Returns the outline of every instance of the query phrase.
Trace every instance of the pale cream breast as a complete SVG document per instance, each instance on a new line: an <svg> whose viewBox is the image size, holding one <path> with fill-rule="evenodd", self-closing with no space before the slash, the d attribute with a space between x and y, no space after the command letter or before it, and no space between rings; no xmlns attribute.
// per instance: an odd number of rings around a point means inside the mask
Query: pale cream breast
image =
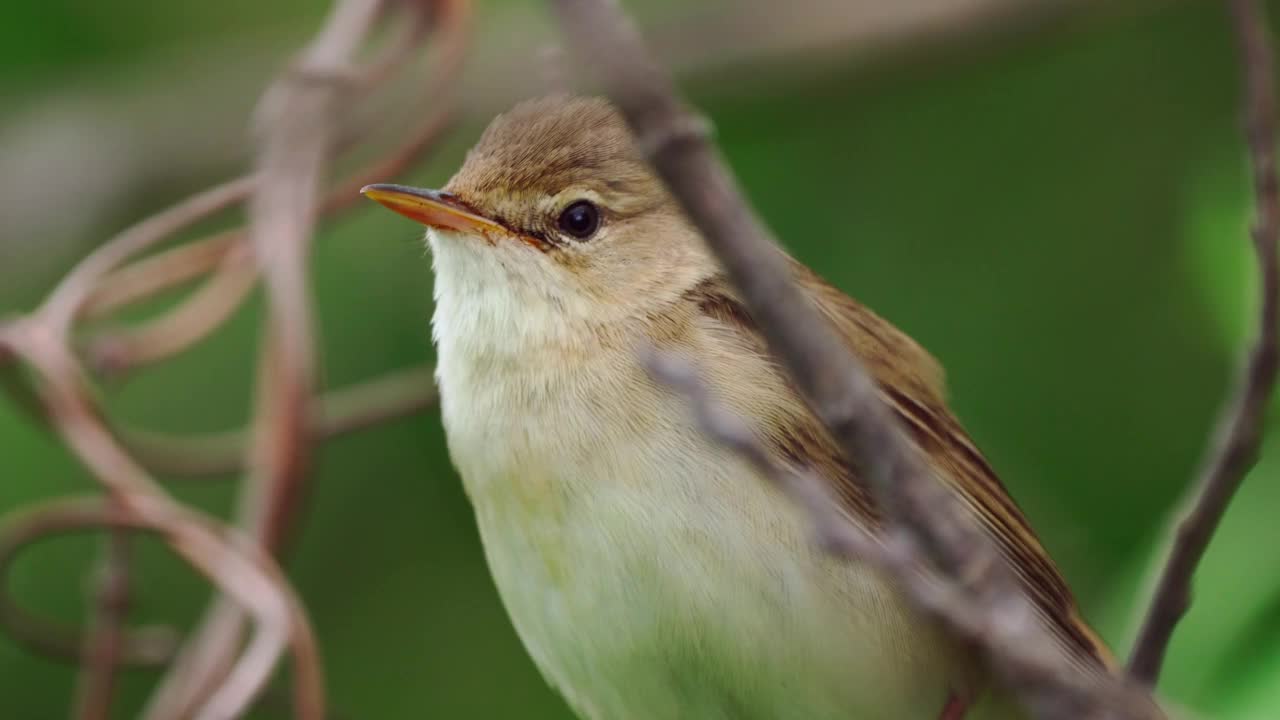
<svg viewBox="0 0 1280 720"><path fill-rule="evenodd" d="M962 653L929 623L914 615L885 581L862 568L833 561L814 549L808 529L789 504L736 458L702 438L683 401L650 382L623 335L582 331L561 308L516 283L486 281L486 256L435 237L437 311L433 323L439 354L439 378L450 451L474 504L488 562L513 624L538 666L584 716L604 720L683 718L902 718L935 716L950 691L971 681ZM720 393L751 394L751 382L768 376L760 357L700 357L698 361L720 363L712 381ZM714 338L683 338L690 352L717 353Z"/></svg>

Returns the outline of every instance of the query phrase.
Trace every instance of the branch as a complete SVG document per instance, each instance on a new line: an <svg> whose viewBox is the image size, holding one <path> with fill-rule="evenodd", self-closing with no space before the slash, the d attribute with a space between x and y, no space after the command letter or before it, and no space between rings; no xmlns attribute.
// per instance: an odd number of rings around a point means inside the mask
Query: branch
<svg viewBox="0 0 1280 720"><path fill-rule="evenodd" d="M111 530L98 606L84 638L25 613L8 594L0 591L0 618L26 641L84 663L78 713L84 717L106 717L118 666L177 661L145 712L147 717L216 720L240 716L265 686L287 645L294 656L293 710L300 719L317 720L325 713L320 668L314 637L303 610L273 559L296 511L312 433L337 434L413 411L435 398L429 371L406 372L332 394L325 403L312 402L314 359L306 260L317 217L353 206L368 177L397 173L428 150L448 124L451 106L446 101L462 58L470 6L466 0L424 0L400 5L413 14L387 49L354 73L347 63L363 47L392 0L338 0L329 21L292 70L272 86L262 104L263 146L255 172L198 194L120 233L77 264L36 311L0 327L0 378L39 421L54 429L111 495L101 507L47 506L3 529L0 567L25 544L63 527L103 527ZM217 327L243 300L261 272L268 300L257 392L257 410L248 439L232 434L213 439L246 460L252 474L239 513L244 530L228 527L175 503L109 431L91 398L90 385L69 344L73 322L132 302L208 272L216 264L219 270L193 297L127 335L99 337L122 365L161 359L191 345ZM172 635L125 630L123 532L153 530L224 593L184 651L175 656ZM330 158L362 137L343 127L355 98L389 79L419 46L430 16L441 36L430 106L410 138L368 169L320 195ZM184 227L249 198L249 229L224 232L119 268ZM254 622L248 642L242 645L245 614ZM36 371L28 383L15 359ZM228 458L204 456L215 464Z"/></svg>
<svg viewBox="0 0 1280 720"><path fill-rule="evenodd" d="M248 233L242 228L211 236L136 263L144 267L136 274L126 268L108 277L89 300L97 313L139 300L217 268L215 273L194 294L165 313L138 326L99 334L88 346L93 367L114 373L164 359L186 350L213 332L243 304L258 281L258 274L245 243ZM424 157L450 124L454 109L449 90L455 82L466 45L465 27L443 27L439 67L432 84L437 89L425 96L432 100L412 134L385 155L329 190L317 210L323 218L343 212L357 205L360 188L376 180L395 176ZM426 30L425 12L413 12L397 40L354 78L355 92L368 93L386 82L409 58ZM467 21L465 14L451 11L441 18L456 25ZM345 147L355 140L350 136L337 144Z"/></svg>
<svg viewBox="0 0 1280 720"><path fill-rule="evenodd" d="M0 343L25 361L38 373L40 396L60 437L111 494L111 508L100 510L98 523L160 532L174 550L252 614L257 630L228 678L195 712L198 720L234 717L261 691L285 646L291 647L295 665L295 704L303 718L322 719L324 703L319 662L311 627L300 604L272 559L242 536L205 515L178 505L120 448L85 399L75 361L66 346L64 337L50 331L48 326L28 317L3 328Z"/></svg>
<svg viewBox="0 0 1280 720"><path fill-rule="evenodd" d="M101 372L114 375L140 365L153 363L175 355L190 347L223 325L246 300L257 283L257 274L251 264L239 253L232 251L224 255L214 273L185 300L162 314L138 326L98 335L90 341L87 352L90 366Z"/></svg>
<svg viewBox="0 0 1280 720"><path fill-rule="evenodd" d="M184 227L243 200L252 189L253 179L246 177L237 178L191 196L185 200L125 230L102 245L76 265L62 280L35 314L41 317L57 335L65 335L102 277L132 257L159 243Z"/></svg>
<svg viewBox="0 0 1280 720"><path fill-rule="evenodd" d="M85 300L81 310L82 317L89 319L100 318L118 309L202 276L220 264L228 253L239 253L243 249L241 231L230 229L199 241L187 243L140 259L103 277Z"/></svg>
<svg viewBox="0 0 1280 720"><path fill-rule="evenodd" d="M314 372L313 325L307 275L309 248L319 202L318 195L336 140L352 59L367 39L383 7L383 0L338 0L332 8L326 22L292 67L266 91L257 113L261 136L254 191L249 203L249 237L264 283L267 307L258 375L247 485L241 493L236 521L256 544L270 554L278 551L300 494L309 460L310 441L307 424ZM157 719L184 716L207 696L225 672L240 642L244 617L237 606L219 598L153 695L144 717Z"/></svg>
<svg viewBox="0 0 1280 720"><path fill-rule="evenodd" d="M870 484L891 511L905 516L946 571L962 576L972 548L979 540L976 529L955 530L965 538L937 538L918 514L928 512L912 500L919 495L939 495L924 472L920 457L878 397L875 384L859 360L847 352L832 330L792 282L783 253L742 197L735 180L709 141L706 122L684 109L669 78L648 54L634 28L610 0L553 0L568 42L577 43L582 56L598 69L608 92L628 120L643 151L740 290L771 351L777 356L849 458L875 458L867 467Z"/></svg>
<svg viewBox="0 0 1280 720"><path fill-rule="evenodd" d="M850 520L831 496L828 485L808 472L797 473L777 462L746 420L715 400L691 363L675 356L650 351L641 359L653 377L688 400L698 426L707 437L738 454L775 487L783 491L805 515L817 545L836 558L867 563L894 580L910 602L923 611L941 619L950 629L991 656L1004 659L1006 677L1021 688L1039 688L1032 699L1039 716L1065 718L1096 717L1102 707L1122 711L1121 718L1161 718L1144 694L1086 673L1064 672L1063 658L1055 646L1046 642L1037 622L1024 604L997 597L991 606L936 573L928 572L911 535L896 527L879 539Z"/></svg>
<svg viewBox="0 0 1280 720"><path fill-rule="evenodd" d="M669 77L647 52L640 37L615 2L604 0L552 0L567 42L575 45L585 65L593 67L631 126L640 147L735 283L770 347L848 458L857 458L890 522L891 533L898 531L922 552L914 557L936 567L953 586L957 596L970 596L992 620L1003 613L1032 616L1030 604L990 541L970 521L954 496L928 474L920 457L879 397L876 386L862 364L843 347L830 327L793 284L783 254L742 197L731 174L710 144L705 123L684 108ZM1034 637L1033 650L1054 660L1053 672L1045 675L1028 666L1007 647L987 646L988 658L1028 706L1048 717L1076 717L1103 710L1114 700L1114 694L1101 692L1054 642L1037 622L1025 631Z"/></svg>
<svg viewBox="0 0 1280 720"><path fill-rule="evenodd" d="M394 371L370 380L323 394L312 406L308 432L317 440L327 439L363 429L385 421L410 415L430 407L436 399L433 371L429 366ZM238 430L192 437L171 435L139 430L119 429L120 440L150 469L158 474L185 477L220 476L244 468L244 453L249 441L245 432Z"/></svg>
<svg viewBox="0 0 1280 720"><path fill-rule="evenodd" d="M56 508L46 507L42 509L24 509L0 521L0 624L12 638L32 651L57 660L87 665L93 664L91 635L66 628L27 611L16 602L8 585L9 571L21 551L34 542L65 531L70 521ZM117 665L127 667L153 667L162 665L172 657L178 645L178 633L168 626L152 625L123 631L116 656Z"/></svg>
<svg viewBox="0 0 1280 720"><path fill-rule="evenodd" d="M265 283L268 311L257 383L257 403L247 463L251 471L237 511L238 521L269 552L279 552L298 504L309 459L314 353L305 263L315 220L325 204L318 193L331 154L338 141L336 118L349 98L340 79L349 72L347 67L386 7L386 0L339 0L317 38L302 53L296 69L276 82L266 95L259 113L264 133L257 175L260 180L250 206L250 239ZM150 704L146 717L161 718L183 714L206 694L224 670L240 638L243 614L233 605L219 600L210 610ZM436 29L444 33L446 62L437 87L447 87L461 55L470 4L462 0L438 0L408 6L421 12L432 10ZM444 115L434 115L407 152L392 154L395 162L407 163L410 154L426 148L444 125ZM355 201L356 193L349 199L338 198L336 205Z"/></svg>
<svg viewBox="0 0 1280 720"><path fill-rule="evenodd" d="M86 655L88 659L82 670L79 682L76 717L80 720L110 720L116 673L120 663L125 637L124 625L127 619L130 589L130 540L126 530L116 529L109 532L103 543L103 556L98 564L96 586L91 594L93 598L91 632L87 639Z"/></svg>
<svg viewBox="0 0 1280 720"><path fill-rule="evenodd" d="M1133 678L1147 685L1155 685L1175 627L1191 605L1191 580L1234 494L1259 457L1267 407L1276 382L1278 358L1277 323L1280 318L1280 278L1277 267L1277 240L1280 235L1280 192L1277 185L1275 152L1276 134L1276 106L1273 56L1265 8L1258 0L1228 0L1241 57L1244 111L1257 214L1250 232L1258 264L1260 294L1256 338L1241 369L1230 402L1215 432L1215 440L1185 515L1178 524L1170 551L1139 633L1128 667Z"/></svg>

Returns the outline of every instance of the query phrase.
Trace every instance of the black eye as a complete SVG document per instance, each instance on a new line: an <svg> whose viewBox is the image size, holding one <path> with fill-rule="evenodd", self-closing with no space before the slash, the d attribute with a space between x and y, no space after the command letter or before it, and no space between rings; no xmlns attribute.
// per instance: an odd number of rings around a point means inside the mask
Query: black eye
<svg viewBox="0 0 1280 720"><path fill-rule="evenodd" d="M580 240L585 240L595 233L600 224L600 212L596 205L588 201L580 200L568 206L559 216L558 223L560 229L571 236Z"/></svg>

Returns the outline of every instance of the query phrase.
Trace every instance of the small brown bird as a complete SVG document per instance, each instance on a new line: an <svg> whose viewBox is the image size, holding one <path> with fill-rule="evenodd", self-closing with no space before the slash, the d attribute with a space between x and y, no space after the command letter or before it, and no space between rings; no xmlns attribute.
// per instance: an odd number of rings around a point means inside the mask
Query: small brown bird
<svg viewBox="0 0 1280 720"><path fill-rule="evenodd" d="M382 184L364 188L366 196L426 225L435 274L434 334L443 414L450 452L474 506L489 566L515 628L537 665L580 715L590 720L949 719L965 718L989 686L976 652L915 611L890 581L865 565L835 560L814 547L804 518L743 461L700 434L686 402L655 383L642 365L637 350L650 347L692 358L716 398L753 423L759 438L781 462L820 474L853 522L874 531L881 518L869 490L768 352L753 320L699 235L646 164L620 115L605 100L559 96L525 102L495 120L442 192ZM1026 588L1045 627L1083 664L1104 668L1108 653L1079 615L1067 585L989 465L946 407L940 365L910 338L794 261L794 279L871 372L883 396L936 472L994 541Z"/></svg>

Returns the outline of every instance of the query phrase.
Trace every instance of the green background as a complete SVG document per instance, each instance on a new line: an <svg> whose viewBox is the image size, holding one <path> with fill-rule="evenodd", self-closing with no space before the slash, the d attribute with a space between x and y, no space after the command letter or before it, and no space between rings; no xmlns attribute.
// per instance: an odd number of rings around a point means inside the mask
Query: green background
<svg viewBox="0 0 1280 720"><path fill-rule="evenodd" d="M918 46L880 57L789 67L753 79L730 71L689 84L692 98L713 118L725 152L760 213L797 256L913 334L946 365L956 409L1058 559L1090 617L1121 656L1125 654L1167 520L1191 478L1247 330L1253 283L1246 234L1250 203L1238 129L1236 61L1224 11L1217 2L1138 4L1123 12L1081 12L1036 30L996 33L940 47ZM445 452L438 416L430 412L327 444L320 453L304 521L287 565L320 633L333 706L350 718L568 717L519 648L484 567L471 514ZM1280 718L1279 435L1272 433L1264 459L1233 506L1201 572L1194 608L1174 641L1162 688L1170 698L1218 718ZM277 37L281 55L316 26L325 2L97 3L51 0L11 4L0 27L0 121L52 89L79 83L124 81L152 58L180 56L188 43L249 32ZM316 244L314 271L326 385L340 386L389 369L429 361L430 272L414 227L372 207L327 226ZM256 299L227 326L190 354L105 386L111 412L136 424L185 432L230 428L246 417L260 302ZM121 226L217 178L192 175L129 195L94 232L54 238L15 238L0 225L0 245L25 246L0 268L0 314L30 308L77 256ZM0 510L93 487L87 475L55 441L0 400ZM73 623L84 614L85 572L97 551L92 538L51 541L22 556L8 583L30 608ZM76 674L58 661L33 656L0 635L0 716L37 720L67 715ZM156 543L140 545L134 619L190 622L205 602L207 587ZM444 182L484 123L477 117L456 130L442 154L404 179L427 186ZM232 506L231 481L175 481L177 495L217 512ZM154 675L129 673L116 716L133 717ZM50 193L47 213L76 213L75 200ZM659 12L693 12L669 2Z"/></svg>

